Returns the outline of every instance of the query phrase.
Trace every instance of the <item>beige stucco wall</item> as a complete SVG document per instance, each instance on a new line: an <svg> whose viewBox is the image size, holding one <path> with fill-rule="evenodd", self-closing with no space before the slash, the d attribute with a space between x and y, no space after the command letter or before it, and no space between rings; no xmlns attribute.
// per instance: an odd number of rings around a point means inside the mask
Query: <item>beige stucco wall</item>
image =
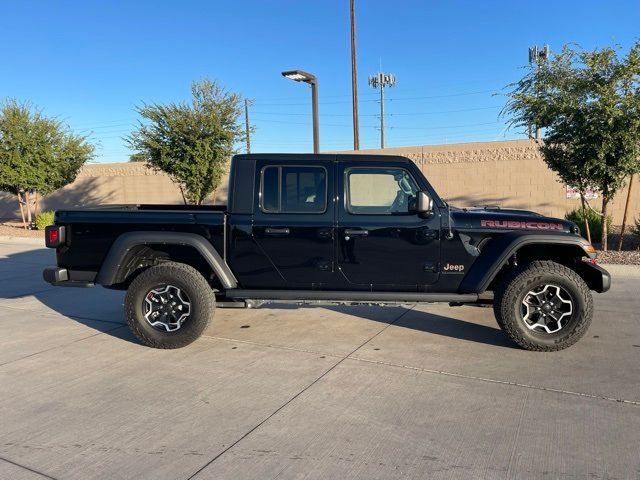
<svg viewBox="0 0 640 480"><path fill-rule="evenodd" d="M84 166L73 183L44 198L42 202L42 210L53 210L65 208L111 204L135 204L146 203L157 204L161 203L170 204L178 204L183 203L180 191L166 174L152 170L142 163L133 162L129 163L91 164ZM5 194L0 194L0 218L15 218L19 216L19 211L15 199ZM221 183L225 185L212 195L209 203L225 203L228 178L226 176Z"/></svg>
<svg viewBox="0 0 640 480"><path fill-rule="evenodd" d="M556 174L547 167L539 153L535 142L527 140L390 148L358 151L362 154L376 154L381 153L407 156L416 163L441 196L455 206L468 206L488 204L497 204L504 207L525 208L544 214L559 217L580 205L580 200L567 199L565 185L560 182ZM627 192L626 186L615 198L610 208L615 224L621 224ZM630 205L630 218L640 217L640 179L636 177L635 186ZM602 202L598 199L591 202L594 207L600 208ZM342 153L355 153L351 151Z"/></svg>
<svg viewBox="0 0 640 480"><path fill-rule="evenodd" d="M547 215L560 216L579 205L579 200L566 199L565 186L559 182L556 175L546 167L538 152L534 142L526 140L392 148L383 150L364 150L357 153L374 154L379 153L403 155L413 159L441 195L453 204L459 206L469 206L483 204L498 204L502 206L531 209ZM140 203L181 203L180 192L166 175L152 170L140 163L89 164L82 169L75 182L47 197L43 202L44 209L55 209L103 204ZM14 198L0 194L0 218L17 217L18 213ZM621 223L627 189L625 188L615 199L611 208L615 224ZM632 197L630 213L631 218L640 216L640 179L638 179ZM221 187L211 198L209 202L226 203L226 177ZM593 202L598 209L600 204L598 200Z"/></svg>

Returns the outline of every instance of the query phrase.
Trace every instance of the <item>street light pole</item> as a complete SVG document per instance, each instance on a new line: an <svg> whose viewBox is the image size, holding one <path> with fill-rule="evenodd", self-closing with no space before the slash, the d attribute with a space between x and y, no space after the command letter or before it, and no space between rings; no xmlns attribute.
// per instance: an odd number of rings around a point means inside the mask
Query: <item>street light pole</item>
<svg viewBox="0 0 640 480"><path fill-rule="evenodd" d="M314 76L313 82L310 82L312 93L312 103L313 133L313 150L315 154L319 153L319 133L318 94L318 90L317 81Z"/></svg>
<svg viewBox="0 0 640 480"><path fill-rule="evenodd" d="M313 153L319 153L319 126L318 103L318 85L317 78L312 74L299 70L293 70L291 71L286 71L282 72L283 76L292 80L309 84L311 86L312 96L312 106L313 128Z"/></svg>

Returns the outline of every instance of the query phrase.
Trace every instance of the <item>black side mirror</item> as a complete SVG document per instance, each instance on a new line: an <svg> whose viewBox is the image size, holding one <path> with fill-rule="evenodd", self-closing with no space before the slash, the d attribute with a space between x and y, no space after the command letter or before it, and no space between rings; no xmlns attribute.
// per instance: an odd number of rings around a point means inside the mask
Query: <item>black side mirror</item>
<svg viewBox="0 0 640 480"><path fill-rule="evenodd" d="M427 193L423 191L419 191L416 195L417 195L417 202L416 209L418 214L429 214L433 213L433 201Z"/></svg>

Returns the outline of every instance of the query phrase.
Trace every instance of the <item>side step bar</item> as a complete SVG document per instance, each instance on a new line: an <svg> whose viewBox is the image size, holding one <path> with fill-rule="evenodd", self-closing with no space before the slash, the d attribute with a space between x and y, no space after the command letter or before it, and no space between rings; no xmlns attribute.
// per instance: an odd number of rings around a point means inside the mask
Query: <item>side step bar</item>
<svg viewBox="0 0 640 480"><path fill-rule="evenodd" d="M449 303L472 303L478 301L478 295L473 293L465 294L437 293L405 292L382 292L360 291L328 291L306 290L263 290L241 289L231 289L224 292L226 298L277 301L318 301L368 303L417 303L421 302L430 303L438 302Z"/></svg>

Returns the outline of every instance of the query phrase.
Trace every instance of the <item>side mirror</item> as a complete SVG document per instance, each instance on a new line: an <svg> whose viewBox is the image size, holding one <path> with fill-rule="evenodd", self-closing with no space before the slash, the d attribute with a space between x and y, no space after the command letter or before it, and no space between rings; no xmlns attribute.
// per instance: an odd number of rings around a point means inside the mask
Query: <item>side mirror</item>
<svg viewBox="0 0 640 480"><path fill-rule="evenodd" d="M420 190L417 194L417 202L416 209L418 214L429 214L433 213L433 201L426 192Z"/></svg>

